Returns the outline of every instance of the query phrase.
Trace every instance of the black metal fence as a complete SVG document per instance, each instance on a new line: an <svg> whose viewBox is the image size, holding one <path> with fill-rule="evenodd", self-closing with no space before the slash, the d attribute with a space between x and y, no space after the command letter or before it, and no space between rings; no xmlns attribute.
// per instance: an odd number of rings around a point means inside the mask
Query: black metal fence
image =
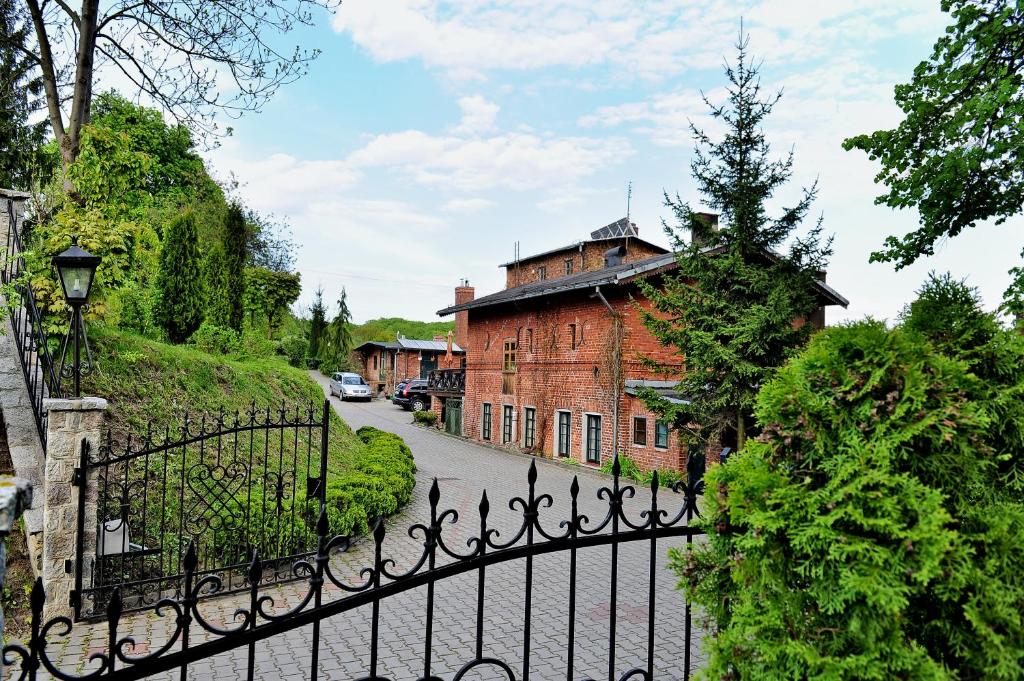
<svg viewBox="0 0 1024 681"><path fill-rule="evenodd" d="M20 225L14 210L14 200L8 199L5 207L9 226L5 245L3 265L0 269L0 282L10 288L7 299L14 341L26 383L40 439L45 450L46 436L46 413L43 407L43 399L60 396L60 383L54 365L48 340L22 255Z"/></svg>
<svg viewBox="0 0 1024 681"><path fill-rule="evenodd" d="M96 456L83 441L76 484L80 485L75 586L71 599L77 619L103 616L116 588L123 612L139 610L158 604L163 598L183 596L189 576L185 553L190 544L201 559L192 568L192 578L201 580L216 574L219 594L247 589L250 581L248 573L254 550L262 555L260 584L296 579L292 564L317 552L318 538L315 527L326 489L329 402L320 407L266 410L191 419L187 414L178 429L155 435L151 430L139 441L130 437L118 446L109 430ZM96 553L90 562L82 558L85 535L95 531ZM96 527L87 527L85 501L88 496L97 499Z"/></svg>
<svg viewBox="0 0 1024 681"><path fill-rule="evenodd" d="M445 369L431 371L428 376L428 391L444 393L461 394L465 392L465 384L466 370L463 368Z"/></svg>
<svg viewBox="0 0 1024 681"><path fill-rule="evenodd" d="M479 528L461 550L445 539L461 519L457 509L441 509L437 480L429 491L429 519L408 528L409 536L422 540L422 552L409 570L396 572L396 562L383 556L384 524L378 520L372 525L373 561L359 572L355 583L337 573L331 558L350 547L347 536L328 537L327 510L322 503L316 525L316 548L314 556L296 561L291 569L308 583L303 597L287 611L275 609L274 601L262 589L268 581L264 561L255 552L247 568L247 602L236 611L234 626L221 625L203 614L201 597L226 592L230 587L219 574L202 574L197 544L190 543L182 559L182 593L161 599L153 608L154 615L171 620L171 633L149 653L133 655L138 642L130 636L130 624L123 622L125 603L120 589L114 589L106 606L107 624L102 651L93 653L83 667L65 668L49 656L60 641L74 635L72 622L65 617L43 622L44 590L38 581L32 594L32 628L28 643L4 646L4 664L16 668L18 679L35 680L41 671L66 680L98 677L129 680L177 670L184 681L193 663L236 649L247 649L247 666L236 670L252 681L256 673L256 647L259 642L306 626L312 629L309 679L320 678L321 622L361 606L370 605L369 668L364 679L381 681L379 630L382 600L424 586L426 613L421 681L441 681L432 668L435 657L433 631L436 583L460 574L477 573L474 655L452 678L458 681L474 670L489 669L515 681L518 666L525 681L530 678L533 571L534 557L557 552L569 554L569 568L565 578L569 596L565 679L574 679L577 572L577 552L592 547L608 546L612 555L609 603L608 679L664 679L664 671L655 668L655 620L659 541L682 536L689 542L702 531L689 524L697 514L696 497L702 491L703 457L690 458L687 482L674 485L668 504L655 474L650 487L650 504L634 518L624 510L624 501L636 493L620 479L617 459L611 484L601 488L596 496L608 506L603 518L590 518L578 511L580 484L574 478L569 490L571 509L568 519L541 519L542 510L553 506L553 497L536 492L537 468L531 463L527 478L527 494L510 500L509 509L521 512L521 526L506 540L488 523L490 504L485 490L479 505ZM647 542L649 553L648 634L644 666L620 670L616 658L616 605L620 546L633 542ZM521 561L524 568L523 643L521 658L512 662L489 656L484 647L485 608L488 592L487 569L511 561ZM687 603L684 620L676 631L684 644L683 676L690 678L691 611ZM329 583L344 592L341 598L325 602L324 590Z"/></svg>

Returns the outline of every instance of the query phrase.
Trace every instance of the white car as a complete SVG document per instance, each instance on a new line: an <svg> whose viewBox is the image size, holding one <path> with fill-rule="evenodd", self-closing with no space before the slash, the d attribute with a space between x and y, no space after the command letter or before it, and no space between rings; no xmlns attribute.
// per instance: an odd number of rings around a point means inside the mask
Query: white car
<svg viewBox="0 0 1024 681"><path fill-rule="evenodd" d="M344 372L333 374L330 381L330 395L340 397L342 401L349 399L370 401L372 395L370 387L359 374Z"/></svg>

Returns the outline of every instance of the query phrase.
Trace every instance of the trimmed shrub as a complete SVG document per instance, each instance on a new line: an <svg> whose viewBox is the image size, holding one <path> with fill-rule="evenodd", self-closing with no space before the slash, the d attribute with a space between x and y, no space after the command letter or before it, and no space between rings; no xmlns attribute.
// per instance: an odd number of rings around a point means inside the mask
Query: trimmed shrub
<svg viewBox="0 0 1024 681"><path fill-rule="evenodd" d="M202 321L205 303L205 295L203 290L202 259L199 251L196 218L192 211L187 211L171 221L165 233L156 281L157 301L154 311L154 318L173 343L183 343L199 328Z"/></svg>
<svg viewBox="0 0 1024 681"><path fill-rule="evenodd" d="M1022 679L1024 671L1024 503L1004 472L1022 451L992 446L1001 436L991 387L968 370L967 362L942 354L917 331L868 321L820 332L804 352L784 367L759 395L756 412L763 434L723 465L709 469L703 508L708 541L670 554L688 592L716 624L717 635L706 639L710 654L706 678L809 679ZM1020 376L1024 352L1002 349L1008 375ZM992 342L1011 343L1001 331Z"/></svg>
<svg viewBox="0 0 1024 681"><path fill-rule="evenodd" d="M189 342L205 352L220 354L230 354L238 351L241 346L241 337L232 329L205 322L190 337Z"/></svg>
<svg viewBox="0 0 1024 681"><path fill-rule="evenodd" d="M370 427L363 427L356 432L366 445L366 449L357 460L352 469L329 480L327 488L327 506L329 526L332 534L358 534L366 531L370 521L393 513L410 500L415 481L415 465L410 449L399 436Z"/></svg>
<svg viewBox="0 0 1024 681"><path fill-rule="evenodd" d="M413 417L416 423L427 426L433 426L437 423L438 417L436 412L428 410L414 412Z"/></svg>
<svg viewBox="0 0 1024 681"><path fill-rule="evenodd" d="M304 362L309 345L308 341L303 337L298 335L286 335L280 339L279 351L287 358L290 365L297 367L302 367Z"/></svg>

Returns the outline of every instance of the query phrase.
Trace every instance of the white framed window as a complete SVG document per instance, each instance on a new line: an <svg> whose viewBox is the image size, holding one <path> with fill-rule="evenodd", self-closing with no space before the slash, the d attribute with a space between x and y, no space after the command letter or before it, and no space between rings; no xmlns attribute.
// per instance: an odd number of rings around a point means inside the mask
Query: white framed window
<svg viewBox="0 0 1024 681"><path fill-rule="evenodd" d="M601 432L602 418L600 414L596 414L586 413L584 416L584 453L586 462L599 464L601 457Z"/></svg>
<svg viewBox="0 0 1024 681"><path fill-rule="evenodd" d="M534 447L536 439L536 409L533 407L524 407L523 414L524 419L523 426L523 448L530 449Z"/></svg>
<svg viewBox="0 0 1024 681"><path fill-rule="evenodd" d="M662 420L658 420L655 424L655 440L654 444L657 449L667 449L669 444L669 430L668 423Z"/></svg>
<svg viewBox="0 0 1024 681"><path fill-rule="evenodd" d="M565 457L570 456L571 450L571 412L566 410L558 410L556 413L555 425L556 423L556 452L558 456Z"/></svg>

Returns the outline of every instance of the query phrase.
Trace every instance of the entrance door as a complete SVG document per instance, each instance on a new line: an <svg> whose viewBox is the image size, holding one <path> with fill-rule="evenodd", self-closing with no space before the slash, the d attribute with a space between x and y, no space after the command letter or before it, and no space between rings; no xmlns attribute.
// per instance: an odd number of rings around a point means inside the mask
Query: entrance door
<svg viewBox="0 0 1024 681"><path fill-rule="evenodd" d="M420 378L425 379L429 377L430 372L436 370L438 367L438 360L436 354L431 354L429 355L425 354L421 356L420 365Z"/></svg>
<svg viewBox="0 0 1024 681"><path fill-rule="evenodd" d="M455 435L462 435L462 398L448 398L445 402L445 429L447 433Z"/></svg>

